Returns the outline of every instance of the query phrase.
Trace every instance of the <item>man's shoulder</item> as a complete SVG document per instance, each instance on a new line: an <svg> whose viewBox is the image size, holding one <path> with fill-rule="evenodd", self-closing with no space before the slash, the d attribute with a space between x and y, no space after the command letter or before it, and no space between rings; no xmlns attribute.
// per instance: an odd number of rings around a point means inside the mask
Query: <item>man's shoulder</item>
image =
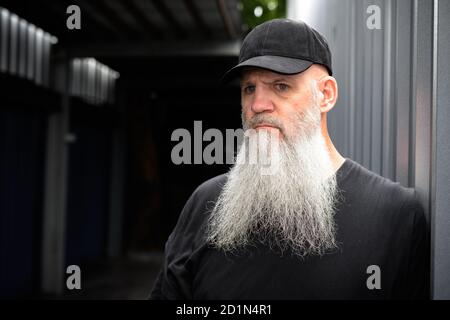
<svg viewBox="0 0 450 320"><path fill-rule="evenodd" d="M202 225L206 222L206 218L212 210L223 186L227 179L226 174L222 174L206 181L199 185L191 195L187 201L180 215L176 226L172 234L172 238L176 238L180 234L184 234L185 238L187 233L190 237L199 237L198 242L202 239L200 230Z"/></svg>
<svg viewBox="0 0 450 320"><path fill-rule="evenodd" d="M227 174L221 174L205 181L198 186L192 193L186 204L185 209L188 209L188 211L201 212L207 213L211 211L227 179Z"/></svg>
<svg viewBox="0 0 450 320"><path fill-rule="evenodd" d="M363 196L371 199L379 203L383 203L397 207L413 207L420 206L417 194L413 188L402 186L399 182L395 182L372 171L354 161L349 159L351 168L351 172L348 186L355 192Z"/></svg>

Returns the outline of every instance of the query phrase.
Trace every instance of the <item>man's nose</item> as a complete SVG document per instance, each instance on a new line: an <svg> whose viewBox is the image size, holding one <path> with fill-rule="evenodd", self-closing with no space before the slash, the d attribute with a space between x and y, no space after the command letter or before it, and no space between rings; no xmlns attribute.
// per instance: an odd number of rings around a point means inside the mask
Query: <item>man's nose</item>
<svg viewBox="0 0 450 320"><path fill-rule="evenodd" d="M260 88L256 88L253 97L251 107L252 112L256 113L269 112L273 111L274 107L273 103L270 98L269 94L264 89Z"/></svg>

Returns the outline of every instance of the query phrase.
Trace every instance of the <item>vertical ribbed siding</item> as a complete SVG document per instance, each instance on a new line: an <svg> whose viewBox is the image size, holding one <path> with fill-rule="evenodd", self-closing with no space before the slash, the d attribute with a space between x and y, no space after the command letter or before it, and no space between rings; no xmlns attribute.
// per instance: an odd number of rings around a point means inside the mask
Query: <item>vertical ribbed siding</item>
<svg viewBox="0 0 450 320"><path fill-rule="evenodd" d="M432 113L433 125L433 138L432 182L434 210L432 210L433 221L432 225L433 257L433 286L435 299L450 299L450 216L449 212L450 202L450 127L449 123L450 115L450 68L449 64L450 50L450 2L446 0L434 0L435 41L433 46L435 54L434 59L434 97Z"/></svg>
<svg viewBox="0 0 450 320"><path fill-rule="evenodd" d="M50 34L20 18L6 9L0 7L0 72L28 79L40 86L49 87L50 83L50 69L51 49L53 44L57 41L55 37L51 36Z"/></svg>
<svg viewBox="0 0 450 320"><path fill-rule="evenodd" d="M70 95L79 97L92 104L96 105L105 104L113 104L115 100L115 93L114 88L115 84L120 74L93 58L76 58L71 60L71 76Z"/></svg>

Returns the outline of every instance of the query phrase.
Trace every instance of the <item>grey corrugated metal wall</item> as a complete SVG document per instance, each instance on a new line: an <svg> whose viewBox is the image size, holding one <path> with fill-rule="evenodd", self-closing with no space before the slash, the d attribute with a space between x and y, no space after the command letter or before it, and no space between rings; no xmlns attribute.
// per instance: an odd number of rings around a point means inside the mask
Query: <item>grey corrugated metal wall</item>
<svg viewBox="0 0 450 320"><path fill-rule="evenodd" d="M434 56L433 88L434 92L433 101L433 122L434 126L433 135L433 143L432 198L432 232L434 292L437 299L450 299L450 193L450 126L449 122L450 116L450 67L449 63L450 51L450 1L446 0L435 1L434 8L434 44L433 48Z"/></svg>
<svg viewBox="0 0 450 320"><path fill-rule="evenodd" d="M450 299L450 219L449 210L450 160L449 90L450 86L449 77L450 71L446 62L450 56L449 42L450 0L290 0L288 4L288 18L304 20L326 36L333 54L333 70L339 86L339 101L329 116L330 133L338 149L344 156L352 158L369 169L404 185L416 188L426 209L432 235L432 271L433 295L435 299ZM380 9L381 29L369 29L366 21L375 13L371 9L374 5Z"/></svg>
<svg viewBox="0 0 450 320"><path fill-rule="evenodd" d="M57 39L48 33L21 18L4 8L0 7L0 72L6 73L31 80L38 85L46 87L50 86L50 62L52 46L57 43Z"/></svg>

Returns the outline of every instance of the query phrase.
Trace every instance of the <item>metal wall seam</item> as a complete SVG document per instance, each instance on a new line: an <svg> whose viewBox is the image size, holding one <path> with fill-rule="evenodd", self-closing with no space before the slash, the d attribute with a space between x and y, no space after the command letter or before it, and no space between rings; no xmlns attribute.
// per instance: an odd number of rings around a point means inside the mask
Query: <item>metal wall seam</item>
<svg viewBox="0 0 450 320"><path fill-rule="evenodd" d="M8 38L9 32L9 11L5 9L0 7L0 26L1 30L0 39L0 71L5 72L9 71L8 70L8 51L9 46L8 42L9 36Z"/></svg>
<svg viewBox="0 0 450 320"><path fill-rule="evenodd" d="M349 67L349 82L347 87L349 88L348 92L349 96L349 118L348 143L348 157L354 157L355 153L355 126L356 122L355 117L355 107L356 109L355 100L356 102L355 96L356 92L355 88L356 82L355 80L356 76L356 70L354 62L356 61L356 33L355 31L356 19L355 2L350 0L349 4L351 8L349 11L351 15L349 20L350 22L350 28L349 33L351 34L349 59L348 63Z"/></svg>

